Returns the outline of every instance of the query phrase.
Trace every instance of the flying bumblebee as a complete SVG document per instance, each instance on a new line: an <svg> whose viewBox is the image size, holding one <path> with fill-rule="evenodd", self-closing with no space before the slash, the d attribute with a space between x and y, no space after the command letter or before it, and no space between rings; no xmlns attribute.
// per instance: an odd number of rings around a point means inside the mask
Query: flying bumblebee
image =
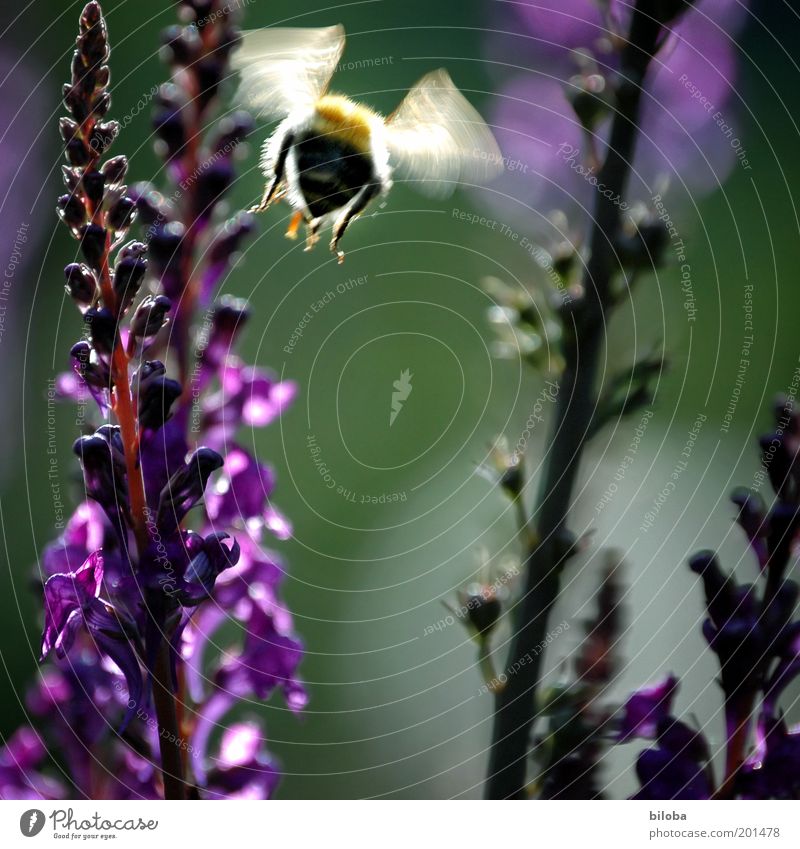
<svg viewBox="0 0 800 849"><path fill-rule="evenodd" d="M459 183L485 183L503 170L502 157L490 130L442 68L427 74L412 87L395 111L387 118L344 96L328 93L329 82L344 50L345 34L342 25L325 28L271 28L246 32L233 61L240 74L238 101L260 118L282 121L263 147L260 164L267 181L261 202L251 210L259 213L281 198L286 200L294 211L286 236L296 238L301 221L307 226L306 251L315 246L321 227L332 223L330 249L343 261L339 243L349 225L378 195L386 195L396 174L432 197L447 197Z"/></svg>

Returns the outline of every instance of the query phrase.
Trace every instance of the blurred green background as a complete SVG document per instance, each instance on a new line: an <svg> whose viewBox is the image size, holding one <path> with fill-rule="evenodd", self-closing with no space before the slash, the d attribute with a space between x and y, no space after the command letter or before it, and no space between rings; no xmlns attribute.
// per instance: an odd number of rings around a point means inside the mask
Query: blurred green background
<svg viewBox="0 0 800 849"><path fill-rule="evenodd" d="M278 425L243 437L277 468L276 502L294 521L295 537L276 546L290 566L284 589L308 653L301 669L312 695L309 709L298 719L276 701L257 709L266 716L270 746L285 768L282 797L478 797L492 710L474 665L474 648L459 625L424 634L447 613L441 605L476 570L476 547L515 554L513 513L475 469L496 434L506 432L514 442L532 409L542 381L515 362L493 359L482 277L530 280L539 274L526 251L497 232L459 221L453 210L481 210L480 195L463 193L437 205L398 185L384 206L357 223L345 238L346 262L340 267L321 246L311 255L283 238L284 210L268 212L224 290L251 299L254 314L242 353L301 384L299 399ZM592 548L571 566L555 620L579 624L597 579L600 549L614 545L627 553L631 626L625 644L631 661L618 682L618 693L670 669L684 676L678 707L698 717L718 743L721 731L712 662L699 635L700 595L682 561L696 548L721 546L726 564L754 578L725 496L734 484L750 484L759 465L755 436L769 426L769 396L786 388L797 364L800 244L793 191L800 178L796 125L800 94L793 60L758 23L742 33L744 53L738 91L747 107L736 123L753 170L735 169L725 187L679 221L690 250L698 309L696 324L687 325L676 267L641 281L632 306L614 317L609 356L618 363L663 341L672 366L659 384L643 446L613 501L597 516L595 508L632 436L633 420L599 436L588 458L574 525L595 528ZM24 717L19 699L36 672L40 604L27 582L37 552L54 534L55 519L47 476L47 384L66 364L66 352L79 331L78 317L62 296L61 267L74 256L74 245L54 222L54 199L60 193L57 92L65 77L80 3L38 0L4 36L9 50L24 52L38 84L32 94L50 117L37 142L47 184L16 187L35 204L27 256L13 288L16 334L3 340L2 528L0 614L0 734L7 735ZM480 58L495 4L486 2L362 2L334 8L257 0L246 5L246 26L344 24L349 37L345 62L383 59L367 68L344 66L335 86L388 113L419 75L442 64L481 109L498 83ZM155 52L159 30L174 19L170 3L105 2L112 42L113 117L131 116L114 152L129 154L133 178L160 180L160 163L151 148L149 110L136 104L165 74ZM719 430L735 381L744 324L742 305L746 275L754 286L756 345L729 432ZM670 474L699 412L708 417L679 486L651 531L639 532L642 517ZM797 43L800 25L787 3L760 3L753 8L785 45ZM231 208L247 207L261 191L255 145L242 162ZM56 415L62 476L73 474L74 410L58 407ZM629 751L610 757L608 776L615 796L630 791ZM408 368L414 388L393 425L388 425L393 382ZM552 675L579 639L577 626L558 640L545 665ZM330 291L335 295L312 319L290 354L283 350L304 314ZM308 449L313 435L331 478L324 481ZM529 452L534 470L542 453L543 428L536 427Z"/></svg>

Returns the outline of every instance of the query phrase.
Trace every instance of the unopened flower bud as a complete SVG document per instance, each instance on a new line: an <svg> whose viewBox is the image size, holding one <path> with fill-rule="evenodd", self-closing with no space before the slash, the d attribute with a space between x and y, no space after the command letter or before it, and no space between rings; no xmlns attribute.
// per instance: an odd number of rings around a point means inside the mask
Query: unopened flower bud
<svg viewBox="0 0 800 849"><path fill-rule="evenodd" d="M84 224L86 220L87 214L86 208L80 198L73 194L67 194L59 197L57 204L57 211L61 219L74 231L79 230Z"/></svg>
<svg viewBox="0 0 800 849"><path fill-rule="evenodd" d="M90 308L85 312L84 317L93 346L98 353L107 357L111 355L114 347L117 333L117 323L115 317L108 308Z"/></svg>
<svg viewBox="0 0 800 849"><path fill-rule="evenodd" d="M107 248L107 231L101 226L94 224L88 224L82 228L80 232L81 238L81 250L88 264L95 270L99 270Z"/></svg>
<svg viewBox="0 0 800 849"><path fill-rule="evenodd" d="M64 271L66 279L66 290L78 306L90 306L96 297L97 289L97 280L91 269L84 264L72 263L65 267Z"/></svg>
<svg viewBox="0 0 800 849"><path fill-rule="evenodd" d="M155 296L147 295L138 306L131 321L131 334L137 339L146 339L156 335L164 324L167 314L171 307L171 301L165 296L161 295Z"/></svg>

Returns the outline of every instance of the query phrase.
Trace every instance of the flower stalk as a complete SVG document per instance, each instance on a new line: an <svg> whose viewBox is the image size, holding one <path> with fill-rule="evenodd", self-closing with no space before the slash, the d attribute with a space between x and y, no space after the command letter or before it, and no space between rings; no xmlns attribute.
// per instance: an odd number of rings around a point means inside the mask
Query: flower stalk
<svg viewBox="0 0 800 849"><path fill-rule="evenodd" d="M634 8L629 32L622 48L620 80L607 154L597 179L608 190L596 195L589 254L580 297L570 301L563 311L565 329L564 364L541 488L532 521L537 530L537 542L529 549L525 562L526 580L522 598L517 604L509 664L532 652L534 661L522 667L496 695L493 736L485 794L492 799L521 798L524 794L542 657L532 651L547 635L550 613L559 595L563 536L571 507L574 485L585 446L591 434L596 408L596 380L603 344L608 310L612 307L611 283L621 267L615 244L621 228L621 210L612 200L624 194L637 139L643 81L663 34L662 21L652 14L650 2L638 0Z"/></svg>

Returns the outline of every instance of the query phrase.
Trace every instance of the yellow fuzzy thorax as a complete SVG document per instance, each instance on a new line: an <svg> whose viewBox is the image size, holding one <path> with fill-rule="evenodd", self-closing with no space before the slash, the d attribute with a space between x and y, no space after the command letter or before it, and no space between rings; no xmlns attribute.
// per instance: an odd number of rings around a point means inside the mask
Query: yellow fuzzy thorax
<svg viewBox="0 0 800 849"><path fill-rule="evenodd" d="M333 136L364 152L368 151L370 147L372 124L379 116L371 110L339 95L325 95L317 101L315 108L315 118L313 126L320 134Z"/></svg>

